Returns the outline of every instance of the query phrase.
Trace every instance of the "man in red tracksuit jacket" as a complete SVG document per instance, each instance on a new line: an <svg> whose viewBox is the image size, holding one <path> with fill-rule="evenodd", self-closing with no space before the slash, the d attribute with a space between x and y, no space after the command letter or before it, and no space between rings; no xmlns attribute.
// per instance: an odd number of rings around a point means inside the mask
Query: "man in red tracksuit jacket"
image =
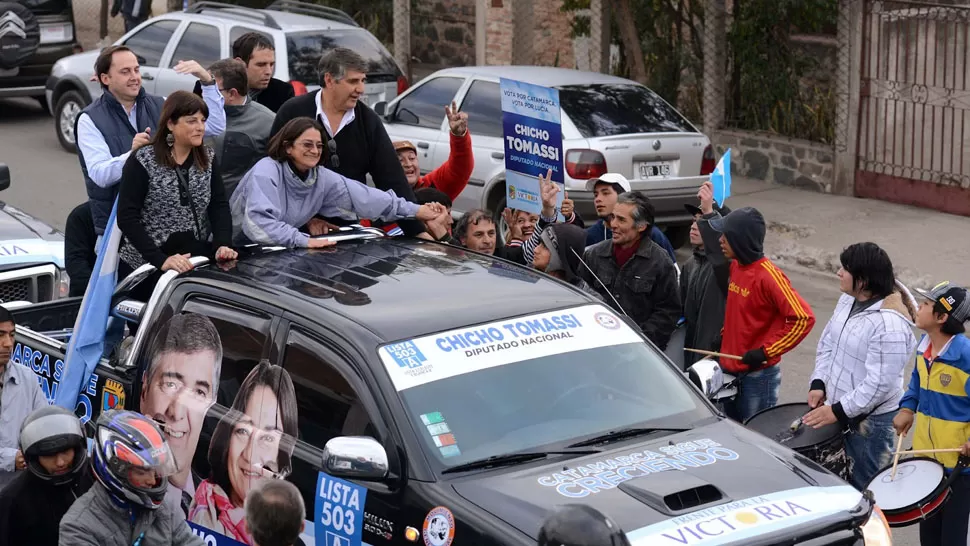
<svg viewBox="0 0 970 546"><path fill-rule="evenodd" d="M740 208L723 217L712 210L713 199L702 199L702 211L704 215L698 225L718 280L727 290L727 298L720 352L742 356L742 361L721 357L720 364L726 372L740 375L740 390L735 402L728 407L728 417L743 422L758 412L776 405L781 381L781 373L778 365L782 355L793 349L809 334L815 323L815 317L808 303L795 291L786 275L764 256L765 221L760 212L750 207Z"/></svg>

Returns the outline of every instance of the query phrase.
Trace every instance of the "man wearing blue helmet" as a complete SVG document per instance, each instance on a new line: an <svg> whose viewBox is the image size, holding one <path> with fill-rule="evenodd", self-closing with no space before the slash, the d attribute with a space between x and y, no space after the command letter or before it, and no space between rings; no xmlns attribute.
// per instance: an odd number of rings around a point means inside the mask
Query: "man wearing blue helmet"
<svg viewBox="0 0 970 546"><path fill-rule="evenodd" d="M102 414L98 419L92 456L92 467L97 481L86 494L79 498L61 520L59 542L61 546L89 545L94 546L153 546L160 545L183 546L205 546L203 540L194 534L186 522L177 495L166 495L168 488L167 477L178 471L175 458L157 425L143 414L122 410L112 410Z"/></svg>
<svg viewBox="0 0 970 546"><path fill-rule="evenodd" d="M31 413L24 421L20 435L20 444L28 471L20 473L0 494L0 546L30 545L35 546L58 546L58 524L71 505L91 487L93 480L88 462L85 437L79 419L71 412L61 407L46 405Z"/></svg>

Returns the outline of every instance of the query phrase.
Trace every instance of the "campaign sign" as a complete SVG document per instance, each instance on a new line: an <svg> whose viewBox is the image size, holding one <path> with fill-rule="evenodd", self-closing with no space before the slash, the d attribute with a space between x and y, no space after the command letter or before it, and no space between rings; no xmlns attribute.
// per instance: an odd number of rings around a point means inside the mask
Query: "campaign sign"
<svg viewBox="0 0 970 546"><path fill-rule="evenodd" d="M245 544L219 533L214 532L206 527L187 521L190 528L194 534L202 539L206 546L245 546Z"/></svg>
<svg viewBox="0 0 970 546"><path fill-rule="evenodd" d="M542 210L538 176L552 169L552 180L562 186L564 182L564 171L560 109L558 90L550 88L502 78L500 84L503 119L503 133L506 173L506 202L508 207L537 214ZM557 207L562 201L565 191L559 191Z"/></svg>
<svg viewBox="0 0 970 546"><path fill-rule="evenodd" d="M315 510L314 538L317 546L361 546L364 521L364 508L367 489L361 486L320 472L318 476Z"/></svg>

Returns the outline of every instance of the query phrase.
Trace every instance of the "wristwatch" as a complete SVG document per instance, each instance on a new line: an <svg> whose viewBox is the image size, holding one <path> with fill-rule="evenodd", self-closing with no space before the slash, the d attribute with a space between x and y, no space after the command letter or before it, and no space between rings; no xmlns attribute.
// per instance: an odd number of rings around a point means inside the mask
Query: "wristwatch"
<svg viewBox="0 0 970 546"><path fill-rule="evenodd" d="M208 83L202 82L200 78L200 84L203 86L211 86L216 84L216 81L214 77L211 73L209 73L209 77L210 79Z"/></svg>

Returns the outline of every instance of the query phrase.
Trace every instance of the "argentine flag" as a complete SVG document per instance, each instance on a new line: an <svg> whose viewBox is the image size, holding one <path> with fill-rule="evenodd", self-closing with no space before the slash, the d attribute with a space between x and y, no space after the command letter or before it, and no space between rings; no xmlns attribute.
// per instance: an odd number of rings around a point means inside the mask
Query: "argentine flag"
<svg viewBox="0 0 970 546"><path fill-rule="evenodd" d="M54 404L74 412L82 388L94 371L103 353L107 325L111 310L111 301L117 282L117 273L119 262L119 248L122 234L117 224L117 211L118 203L116 199L107 224L107 229L102 239L90 280L83 298L66 354L64 371L55 394Z"/></svg>
<svg viewBox="0 0 970 546"><path fill-rule="evenodd" d="M730 148L725 151L710 176L710 180L713 186L713 196L715 201L719 207L723 206L725 201L731 194L731 168L730 164L731 150Z"/></svg>

